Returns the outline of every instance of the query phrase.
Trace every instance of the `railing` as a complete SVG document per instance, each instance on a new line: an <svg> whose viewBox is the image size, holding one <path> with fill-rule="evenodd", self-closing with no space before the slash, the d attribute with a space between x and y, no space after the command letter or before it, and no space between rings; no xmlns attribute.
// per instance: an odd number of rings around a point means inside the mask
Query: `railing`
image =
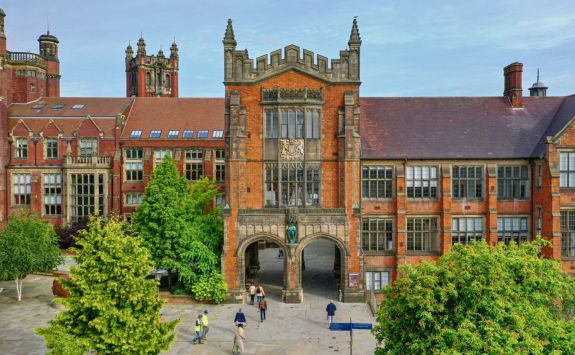
<svg viewBox="0 0 575 355"><path fill-rule="evenodd" d="M84 167L102 167L109 168L111 160L109 156L77 156L65 155L65 166Z"/></svg>
<svg viewBox="0 0 575 355"><path fill-rule="evenodd" d="M370 297L369 302L371 310L373 315L376 316L379 308L379 303L377 300L373 289L371 289L370 292Z"/></svg>
<svg viewBox="0 0 575 355"><path fill-rule="evenodd" d="M37 54L26 52L8 52L9 54L8 60L9 62L18 63L24 63L33 64L41 66L45 66L45 62L44 58Z"/></svg>

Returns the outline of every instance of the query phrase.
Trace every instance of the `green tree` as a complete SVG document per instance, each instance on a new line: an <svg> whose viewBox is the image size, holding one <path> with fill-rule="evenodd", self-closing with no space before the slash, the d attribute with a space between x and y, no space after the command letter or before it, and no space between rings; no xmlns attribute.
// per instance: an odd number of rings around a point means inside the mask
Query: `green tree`
<svg viewBox="0 0 575 355"><path fill-rule="evenodd" d="M444 255L436 262L424 262L415 267L405 266L400 269L398 281L382 290L386 298L381 304L374 333L378 342L376 354L473 353L488 353L499 354L520 353L525 354L556 353L575 354L575 324L574 320L575 280L562 271L559 262L539 257L539 250L543 243L540 239L536 242L505 246L501 244L491 249L485 242L454 246L451 252Z"/></svg>
<svg viewBox="0 0 575 355"><path fill-rule="evenodd" d="M216 277L220 272L220 258L223 241L223 221L221 208L212 208L213 199L219 193L214 182L206 178L190 184L186 178L179 175L177 168L170 157L166 157L162 163L155 170L147 187L143 202L136 211L133 220L136 232L143 240L145 246L151 251L156 267L169 270L171 280L173 276L177 277L178 283L173 289L181 288L193 294L211 295L214 301L222 299L227 291L223 278ZM210 288L195 293L193 285L206 278L213 279L213 283L202 283Z"/></svg>
<svg viewBox="0 0 575 355"><path fill-rule="evenodd" d="M76 259L78 266L71 268L71 280L62 280L64 289L70 292L70 297L56 300L66 306L67 310L58 314L54 320L50 321L48 328L38 329L37 333L44 337L48 348L55 354L83 354L87 351L94 351L99 354L157 354L161 351L168 349L174 338L173 331L178 321L161 322L159 313L163 303L157 299L157 281L147 278L153 266L148 250L141 245L140 239L126 235L121 222L114 219L108 221L93 218L90 222L87 230L80 232L81 238L77 241L81 248Z"/></svg>
<svg viewBox="0 0 575 355"><path fill-rule="evenodd" d="M19 302L22 298L22 291L23 281L26 276L33 273L51 270L63 261L58 245L58 239L53 226L49 222L43 221L37 216L26 210L10 215L5 227L0 232L0 279L7 280L14 279L16 283L16 288Z"/></svg>

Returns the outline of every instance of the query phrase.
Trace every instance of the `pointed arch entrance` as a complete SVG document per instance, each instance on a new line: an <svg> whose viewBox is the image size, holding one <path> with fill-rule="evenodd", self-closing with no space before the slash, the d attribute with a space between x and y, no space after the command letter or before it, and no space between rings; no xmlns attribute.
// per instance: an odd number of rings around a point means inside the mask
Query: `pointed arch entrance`
<svg viewBox="0 0 575 355"><path fill-rule="evenodd" d="M304 301L304 292L308 289L310 297L341 299L341 294L346 290L346 278L350 253L349 247L340 239L329 234L319 233L306 236L297 243L290 245L277 235L266 233L257 233L242 240L236 249L238 284L241 289L247 292L248 287L253 283L261 283L268 294L287 303L300 303ZM310 268L306 273L306 264ZM278 256L281 249L283 256ZM264 255L266 260L261 259ZM315 282L318 278L320 283ZM308 256L306 257L306 247Z"/></svg>

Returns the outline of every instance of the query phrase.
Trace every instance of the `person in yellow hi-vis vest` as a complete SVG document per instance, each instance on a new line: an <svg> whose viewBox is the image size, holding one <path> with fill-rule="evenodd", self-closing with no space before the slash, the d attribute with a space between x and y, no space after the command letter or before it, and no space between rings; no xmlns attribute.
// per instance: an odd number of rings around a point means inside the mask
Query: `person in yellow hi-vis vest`
<svg viewBox="0 0 575 355"><path fill-rule="evenodd" d="M203 315L202 322L203 320L202 335L202 339L205 340L207 339L207 334L209 330L209 325L208 310L205 310Z"/></svg>
<svg viewBox="0 0 575 355"><path fill-rule="evenodd" d="M202 314L199 314L195 322L195 326L194 330L196 334L195 338L192 341L193 344L203 344L202 338L203 316Z"/></svg>

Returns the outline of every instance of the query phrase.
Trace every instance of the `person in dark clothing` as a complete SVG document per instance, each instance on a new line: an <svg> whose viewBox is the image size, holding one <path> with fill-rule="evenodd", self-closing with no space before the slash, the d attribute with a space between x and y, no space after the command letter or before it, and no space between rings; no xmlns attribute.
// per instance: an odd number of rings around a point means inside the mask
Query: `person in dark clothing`
<svg viewBox="0 0 575 355"><path fill-rule="evenodd" d="M262 296L262 298L258 305L258 307L260 311L260 316L261 322L266 319L267 301L266 303L265 296Z"/></svg>
<svg viewBox="0 0 575 355"><path fill-rule="evenodd" d="M234 321L236 326L238 326L241 324L244 328L247 324L246 319L244 313L243 314L241 307L236 314L235 317Z"/></svg>
<svg viewBox="0 0 575 355"><path fill-rule="evenodd" d="M330 299L330 303L326 306L327 317L329 325L331 325L334 315L335 317L336 308L335 304Z"/></svg>

